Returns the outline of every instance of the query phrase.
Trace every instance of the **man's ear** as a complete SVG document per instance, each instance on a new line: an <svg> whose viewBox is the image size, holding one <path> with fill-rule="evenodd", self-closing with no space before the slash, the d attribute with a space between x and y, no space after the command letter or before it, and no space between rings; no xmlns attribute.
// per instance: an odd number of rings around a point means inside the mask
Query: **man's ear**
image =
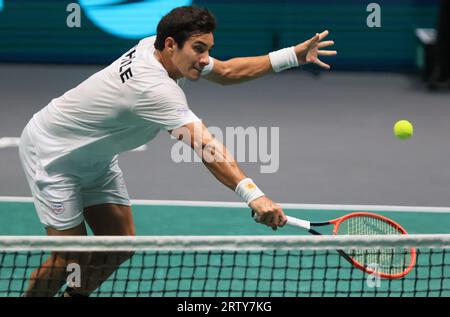
<svg viewBox="0 0 450 317"><path fill-rule="evenodd" d="M165 50L166 48L168 52L173 53L173 52L177 46L177 44L173 37L167 37L165 40Z"/></svg>

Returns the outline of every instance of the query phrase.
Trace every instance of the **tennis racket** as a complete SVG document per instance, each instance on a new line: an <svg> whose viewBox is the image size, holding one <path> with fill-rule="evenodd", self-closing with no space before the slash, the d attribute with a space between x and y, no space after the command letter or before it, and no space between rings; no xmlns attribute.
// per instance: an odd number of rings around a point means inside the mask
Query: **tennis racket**
<svg viewBox="0 0 450 317"><path fill-rule="evenodd" d="M366 249L338 250L336 251L355 267L367 273L376 275L383 278L394 279L401 278L408 274L414 266L416 261L416 252L415 248L403 249L405 248L378 248L376 249ZM312 222L288 216L287 216L287 224L293 226L305 229L314 236L323 234L311 228L333 225L333 235L402 235L407 234L406 230L400 225L394 221L386 217L377 214L366 212L354 212L335 219L323 222ZM256 220L254 211L252 211L252 217Z"/></svg>

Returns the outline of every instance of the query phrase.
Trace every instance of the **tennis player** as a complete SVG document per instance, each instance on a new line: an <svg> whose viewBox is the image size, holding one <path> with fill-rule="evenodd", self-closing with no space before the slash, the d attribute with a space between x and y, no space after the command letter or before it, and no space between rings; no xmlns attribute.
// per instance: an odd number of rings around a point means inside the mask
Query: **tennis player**
<svg viewBox="0 0 450 317"><path fill-rule="evenodd" d="M35 209L49 236L87 236L86 223L96 235L135 235L135 228L132 217L130 200L118 160L118 154L149 142L163 129L189 145L203 160L206 167L219 181L232 190L255 211L259 222L275 229L286 224L286 218L281 208L260 190L253 180L247 177L225 147L210 134L207 128L189 107L184 93L178 84L185 78L195 81L201 77L220 84L235 84L308 63L314 63L325 69L331 68L319 59L320 55L328 56L335 55L335 51L322 49L335 43L323 40L329 33L325 31L298 45L272 52L265 56L238 58L223 61L210 57L209 53L214 44L215 17L206 9L189 6L175 8L159 22L156 36L145 38L110 65L51 102L32 117L24 129L20 140L19 155L34 199ZM114 272L119 265L131 257L132 253L55 253L31 275L26 296L53 296L66 282L66 266L74 261L81 266L81 286L65 289L64 297L87 296Z"/></svg>

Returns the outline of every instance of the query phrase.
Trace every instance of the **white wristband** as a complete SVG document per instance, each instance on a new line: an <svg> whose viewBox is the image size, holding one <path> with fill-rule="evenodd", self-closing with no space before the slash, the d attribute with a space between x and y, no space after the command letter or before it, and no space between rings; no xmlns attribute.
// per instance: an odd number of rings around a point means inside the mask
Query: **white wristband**
<svg viewBox="0 0 450 317"><path fill-rule="evenodd" d="M280 72L282 71L290 68L299 66L297 56L296 57L294 46L282 49L269 53L269 56L272 67L275 72Z"/></svg>
<svg viewBox="0 0 450 317"><path fill-rule="evenodd" d="M251 178L244 178L246 179L241 180L237 186L235 190L236 194L239 196L248 204L252 201L262 196L264 196L264 194L254 183Z"/></svg>

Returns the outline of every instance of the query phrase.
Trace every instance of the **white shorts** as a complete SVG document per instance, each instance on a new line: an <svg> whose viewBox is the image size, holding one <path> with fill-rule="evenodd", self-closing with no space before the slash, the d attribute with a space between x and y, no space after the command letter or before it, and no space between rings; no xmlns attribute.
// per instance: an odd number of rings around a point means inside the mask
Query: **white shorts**
<svg viewBox="0 0 450 317"><path fill-rule="evenodd" d="M21 136L19 147L19 157L32 193L36 210L41 223L45 226L60 230L70 229L77 226L84 221L83 211L85 207L108 203L120 204L130 206L130 200L121 169L118 164L117 156L113 157L111 161L93 164L78 169L75 174L73 168L69 171L62 168L52 168L51 172L44 169L37 156L35 146L30 139L27 126Z"/></svg>

